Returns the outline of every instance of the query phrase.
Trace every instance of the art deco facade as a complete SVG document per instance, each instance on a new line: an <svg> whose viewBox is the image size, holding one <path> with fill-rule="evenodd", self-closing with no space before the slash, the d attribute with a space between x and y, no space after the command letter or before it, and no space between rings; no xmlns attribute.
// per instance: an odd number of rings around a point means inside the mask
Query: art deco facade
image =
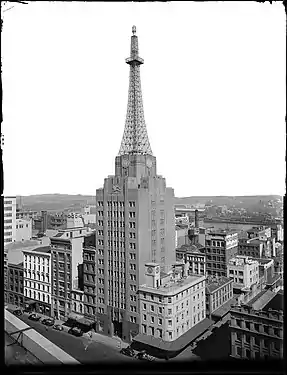
<svg viewBox="0 0 287 375"><path fill-rule="evenodd" d="M128 341L139 332L139 302L137 293L138 287L145 279L145 262L156 262L161 265L170 264L175 260L175 223L173 203L174 195L173 189L167 187L165 179L157 174L156 159L152 153L148 138L144 117L140 79L140 66L144 60L138 56L138 40L134 26L131 41L131 50L130 57L125 60L130 67L130 73L128 105L125 127L119 153L115 160L115 174L105 179L103 188L96 190L97 214L97 242L96 246L97 258L97 281L95 285L96 290L97 320L103 328L103 332L110 335L117 334Z"/></svg>
<svg viewBox="0 0 287 375"><path fill-rule="evenodd" d="M146 283L139 286L140 314L140 333L162 339L165 341L173 341L177 339L197 324L205 319L205 276L193 275L188 275L188 271L189 267L188 263L175 263L169 273L161 272L159 264L155 263L146 263Z"/></svg>
<svg viewBox="0 0 287 375"><path fill-rule="evenodd" d="M237 307L231 308L231 322L230 326L231 332L231 356L236 358L247 359L260 359L283 358L283 324L284 318L283 311L270 310L266 311L261 310L257 311L248 306Z"/></svg>

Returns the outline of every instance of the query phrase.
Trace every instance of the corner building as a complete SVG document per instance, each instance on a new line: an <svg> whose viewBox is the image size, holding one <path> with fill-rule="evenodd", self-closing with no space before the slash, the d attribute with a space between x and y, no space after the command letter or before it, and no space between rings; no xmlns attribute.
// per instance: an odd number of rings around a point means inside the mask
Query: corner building
<svg viewBox="0 0 287 375"><path fill-rule="evenodd" d="M173 263L175 259L175 223L173 202L174 198L174 192L172 188L166 187L166 180L161 176L157 175L156 158L152 153L145 124L140 79L140 66L144 61L138 54L138 38L135 34L136 30L135 25L132 30L130 57L125 60L130 67L128 103L125 127L119 153L115 160L115 174L105 179L103 188L96 190L97 212L97 239L96 250L98 259L97 266L96 290L97 304L97 323L99 331L109 335L117 335L127 341L131 341L132 337L139 333L139 301L137 293L139 285L145 283L145 262L155 262L162 266Z"/></svg>

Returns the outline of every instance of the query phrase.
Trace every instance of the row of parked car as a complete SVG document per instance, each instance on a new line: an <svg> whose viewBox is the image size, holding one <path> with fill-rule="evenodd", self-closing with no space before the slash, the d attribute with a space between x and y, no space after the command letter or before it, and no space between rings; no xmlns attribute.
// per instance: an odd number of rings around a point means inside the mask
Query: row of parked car
<svg viewBox="0 0 287 375"><path fill-rule="evenodd" d="M139 352L134 351L130 346L126 348L122 348L120 352L125 355L136 358L141 360L154 361L155 359L154 357L150 355L145 351L144 350Z"/></svg>
<svg viewBox="0 0 287 375"><path fill-rule="evenodd" d="M153 361L155 358L148 354L144 351L137 352L134 350L129 346L129 347L121 349L120 353L132 357L143 360ZM43 324L47 326L50 326L57 330L61 331L63 330L63 326L59 324L55 324L55 320L51 318L43 318L41 321L41 316L35 313L33 313L29 315L28 319L35 321L39 321ZM75 336L79 337L83 335L83 331L79 328L77 327L73 327L69 329L68 333L72 334ZM13 311L13 315L19 316L23 315L23 311L20 309L18 309Z"/></svg>
<svg viewBox="0 0 287 375"><path fill-rule="evenodd" d="M28 316L28 319L35 321L39 321L43 324L47 326L51 326L52 327L56 330L61 331L63 330L63 326L59 324L55 324L55 320L51 318L43 318L41 321L41 316L35 313L33 313ZM68 333L72 334L75 336L82 336L83 334L82 330L77 327L73 327L69 329ZM16 309L18 310L14 310L13 313L14 315L19 316L23 315L23 311L20 309Z"/></svg>

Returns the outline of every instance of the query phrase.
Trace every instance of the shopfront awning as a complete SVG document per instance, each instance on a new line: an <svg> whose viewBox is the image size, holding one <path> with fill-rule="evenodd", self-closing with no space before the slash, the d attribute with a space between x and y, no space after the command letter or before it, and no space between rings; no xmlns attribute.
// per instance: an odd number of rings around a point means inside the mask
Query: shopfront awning
<svg viewBox="0 0 287 375"><path fill-rule="evenodd" d="M37 303L37 301L31 300L26 300L25 303L25 305L32 305Z"/></svg>

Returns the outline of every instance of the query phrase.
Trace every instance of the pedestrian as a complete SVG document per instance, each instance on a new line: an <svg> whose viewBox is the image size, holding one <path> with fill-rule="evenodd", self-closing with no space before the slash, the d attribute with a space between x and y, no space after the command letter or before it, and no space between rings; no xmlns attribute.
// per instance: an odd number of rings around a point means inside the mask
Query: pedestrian
<svg viewBox="0 0 287 375"><path fill-rule="evenodd" d="M46 331L48 331L48 327L46 325L45 327Z"/></svg>

